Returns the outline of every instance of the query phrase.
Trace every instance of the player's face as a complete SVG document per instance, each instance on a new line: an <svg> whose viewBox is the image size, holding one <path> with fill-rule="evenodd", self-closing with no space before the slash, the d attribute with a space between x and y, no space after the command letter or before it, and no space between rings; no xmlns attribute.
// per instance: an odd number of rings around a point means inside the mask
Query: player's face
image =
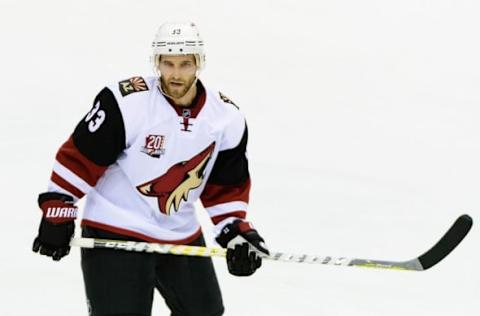
<svg viewBox="0 0 480 316"><path fill-rule="evenodd" d="M195 58L193 54L191 55L165 56L159 56L160 60L158 65L161 76L162 89L170 96L176 99L181 98L187 93L195 80L197 68Z"/></svg>

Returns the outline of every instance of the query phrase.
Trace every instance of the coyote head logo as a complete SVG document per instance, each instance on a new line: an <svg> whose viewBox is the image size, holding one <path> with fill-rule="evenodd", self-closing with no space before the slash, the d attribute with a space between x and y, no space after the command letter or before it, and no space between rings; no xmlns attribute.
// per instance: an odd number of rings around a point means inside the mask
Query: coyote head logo
<svg viewBox="0 0 480 316"><path fill-rule="evenodd" d="M176 213L179 209L182 200L187 201L190 190L194 189L200 186L204 177L204 171L207 164L212 155L215 145L215 141L204 150L187 161L180 162L170 167L166 173L159 177L136 187L141 194L151 197L156 197L158 201L158 206L161 212L170 216L172 205Z"/></svg>

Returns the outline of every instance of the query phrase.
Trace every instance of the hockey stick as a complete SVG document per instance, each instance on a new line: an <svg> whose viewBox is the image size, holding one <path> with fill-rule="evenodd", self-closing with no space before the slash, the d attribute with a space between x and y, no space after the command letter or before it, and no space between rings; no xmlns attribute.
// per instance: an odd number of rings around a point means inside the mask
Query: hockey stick
<svg viewBox="0 0 480 316"><path fill-rule="evenodd" d="M276 261L319 264L338 266L351 266L367 268L399 270L414 271L423 271L428 269L435 265L445 258L464 238L467 235L473 224L473 220L470 216L465 214L459 217L446 233L443 236L432 248L419 257L406 261L394 261L363 259L354 258L306 255L297 255L279 252L271 252L270 256L261 255L265 259ZM84 248L107 249L113 249L129 251L181 255L204 257L226 257L226 249L220 248L154 243L130 241L111 240L90 238L74 238L71 242L71 246L75 246Z"/></svg>

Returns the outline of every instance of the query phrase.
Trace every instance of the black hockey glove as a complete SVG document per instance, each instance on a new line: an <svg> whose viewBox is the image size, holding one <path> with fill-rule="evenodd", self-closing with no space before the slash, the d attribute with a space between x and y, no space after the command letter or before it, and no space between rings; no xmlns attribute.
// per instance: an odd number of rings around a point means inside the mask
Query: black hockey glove
<svg viewBox="0 0 480 316"><path fill-rule="evenodd" d="M241 220L237 220L232 223L225 226L217 237L216 240L222 247L227 248L227 264L230 274L238 276L251 276L261 265L262 260L259 254L269 255L269 252L264 243L264 239L260 236L256 230L251 227L250 223Z"/></svg>
<svg viewBox="0 0 480 316"><path fill-rule="evenodd" d="M73 199L71 196L59 193L47 192L39 195L38 199L38 203L43 213L42 219L40 223L38 236L35 238L32 249L33 251L53 258L56 261L69 254L70 249L69 243L74 233L75 226L74 221L77 215L77 208L73 203Z"/></svg>

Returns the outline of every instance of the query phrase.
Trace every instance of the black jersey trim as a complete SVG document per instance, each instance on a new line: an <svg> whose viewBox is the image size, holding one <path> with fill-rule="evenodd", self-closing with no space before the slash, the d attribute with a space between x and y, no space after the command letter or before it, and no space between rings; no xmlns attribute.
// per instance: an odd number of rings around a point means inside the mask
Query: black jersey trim
<svg viewBox="0 0 480 316"><path fill-rule="evenodd" d="M236 185L244 183L249 179L248 161L246 155L246 151L248 139L248 129L246 124L240 143L235 147L231 149L220 151L216 159L211 173L208 180L208 183L222 185Z"/></svg>
<svg viewBox="0 0 480 316"><path fill-rule="evenodd" d="M74 144L83 155L93 162L101 166L107 166L115 162L119 155L126 147L126 139L124 121L117 101L114 95L110 89L104 88L96 97L94 101L94 106L90 112L79 122L72 135Z"/></svg>

